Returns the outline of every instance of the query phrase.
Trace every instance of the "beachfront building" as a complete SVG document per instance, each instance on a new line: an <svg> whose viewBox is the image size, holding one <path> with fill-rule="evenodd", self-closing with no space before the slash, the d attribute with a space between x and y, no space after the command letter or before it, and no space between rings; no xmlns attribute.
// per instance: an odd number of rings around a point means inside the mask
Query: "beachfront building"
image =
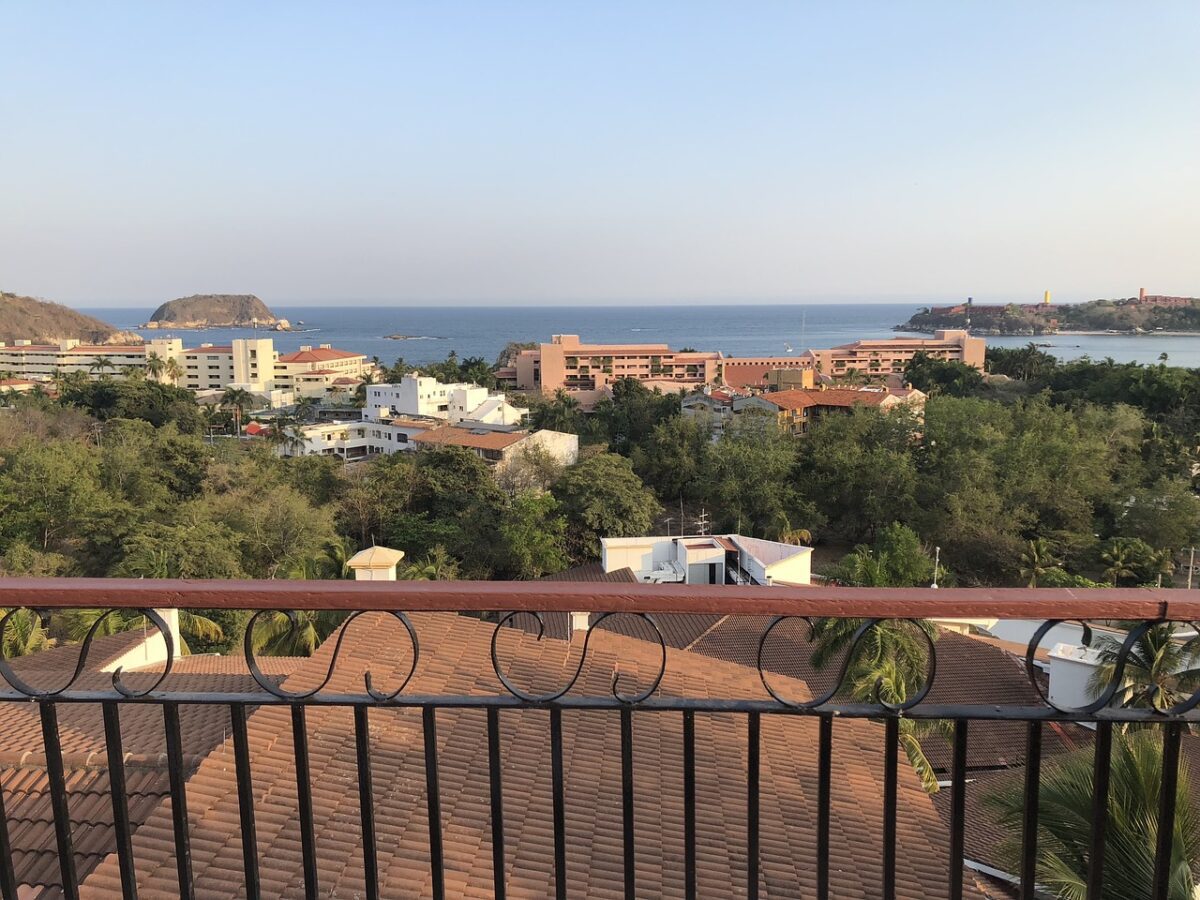
<svg viewBox="0 0 1200 900"><path fill-rule="evenodd" d="M603 570L608 573L627 568L643 583L661 583L749 585L811 585L811 548L731 534L725 535L658 536L601 538Z"/></svg>
<svg viewBox="0 0 1200 900"><path fill-rule="evenodd" d="M229 387L240 387L260 396L278 396L323 398L338 392L352 393L369 372L369 365L364 354L332 348L331 345L303 346L297 351L281 354L276 351L271 338L235 339L228 345L203 344L181 351L181 363L184 373L181 386L194 390L223 390Z"/></svg>
<svg viewBox="0 0 1200 900"><path fill-rule="evenodd" d="M148 356L153 353L164 359L178 355L184 349L179 339L157 339L142 345L102 345L86 344L74 339L65 339L52 344L36 344L28 340L20 340L7 344L0 341L0 371L13 378L47 382L56 377L78 372L97 379L103 376L122 378L132 371L139 370L145 374Z"/></svg>
<svg viewBox="0 0 1200 900"><path fill-rule="evenodd" d="M980 371L984 369L986 343L983 338L973 337L965 330L945 329L936 331L932 339L916 338L871 339L861 340L827 349L809 349L801 356L811 361L812 368L820 375L838 378L854 375L874 378L902 374L914 355L921 353L936 359L963 363Z"/></svg>
<svg viewBox="0 0 1200 900"><path fill-rule="evenodd" d="M584 344L577 335L554 335L550 343L542 343L535 349L525 349L516 354L511 365L497 372L497 377L514 389L551 394L560 389L568 391L584 409L590 409L614 381L621 378L633 378L652 388L686 391L714 382L719 378L722 355L714 351L672 351L667 344Z"/></svg>
<svg viewBox="0 0 1200 900"><path fill-rule="evenodd" d="M479 385L462 383L445 384L432 377L411 373L404 376L399 383L371 385L367 387L366 406L363 415L379 420L402 416L417 416L434 418L456 424L465 421L494 425L519 425L525 413L507 402L503 393L494 393Z"/></svg>
<svg viewBox="0 0 1200 900"><path fill-rule="evenodd" d="M899 389L876 387L867 387L856 389L822 388L807 390L787 390L741 398L733 402L733 415L755 412L776 416L780 428L796 437L808 433L810 425L822 417L832 413L845 414L857 407L874 408L886 411L901 407L911 409L922 415L926 396L923 392L910 388Z"/></svg>

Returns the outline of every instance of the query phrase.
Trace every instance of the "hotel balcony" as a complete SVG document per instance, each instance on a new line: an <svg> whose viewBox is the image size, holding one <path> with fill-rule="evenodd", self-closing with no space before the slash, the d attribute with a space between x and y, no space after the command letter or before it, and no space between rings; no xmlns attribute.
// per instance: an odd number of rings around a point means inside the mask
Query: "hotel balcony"
<svg viewBox="0 0 1200 900"><path fill-rule="evenodd" d="M1042 787L1069 760L1087 759L1085 896L1104 898L1138 863L1116 839L1121 798L1114 778L1126 732L1152 736L1162 768L1140 877L1147 897L1173 898L1192 865L1177 835L1194 802L1179 807L1200 693L1148 708L1123 705L1126 664L1156 623L1200 619L1200 604L1181 590L927 590L700 586L567 582L194 582L68 579L0 580L4 645L29 614L81 608L142 612L145 626L109 635L101 615L85 641L0 661L0 890L4 897L293 897L958 898L1054 896L1038 865L1050 814ZM1046 641L1061 620L1122 621L1112 676L1088 702L1067 706L1048 686ZM886 629L910 632L925 661L919 686L902 696L849 684ZM242 652L228 656L181 654L178 610L253 610ZM345 615L338 629L308 658L263 655L257 636L281 625L280 609L301 629L320 610ZM849 618L841 653L820 666L813 627ZM1026 645L968 633L970 622L1030 622ZM917 736L939 791L922 782L909 753ZM1003 788L1018 798L1017 815L1000 818L988 797Z"/></svg>

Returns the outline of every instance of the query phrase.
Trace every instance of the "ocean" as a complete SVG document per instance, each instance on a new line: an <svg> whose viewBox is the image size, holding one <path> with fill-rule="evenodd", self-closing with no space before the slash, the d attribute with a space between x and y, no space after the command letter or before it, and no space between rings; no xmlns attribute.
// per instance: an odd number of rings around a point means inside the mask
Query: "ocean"
<svg viewBox="0 0 1200 900"><path fill-rule="evenodd" d="M785 355L813 347L828 347L862 338L893 337L892 327L905 321L920 307L911 304L849 303L797 305L548 306L470 307L302 306L271 305L276 315L288 319L298 332L269 333L280 350L291 351L303 345L324 343L378 357L388 365L400 357L416 365L441 360L453 350L461 357L482 357L493 362L508 341L548 341L553 333L579 334L585 342L667 343L674 349L720 350L728 356ZM1033 340L1050 345L1043 348L1063 359L1111 357L1118 362L1154 363L1165 352L1171 364L1200 368L1200 336L1059 335L1043 337L988 337L989 345L1021 347ZM146 336L162 336L171 332L134 329L152 315L152 308L89 308L81 310L125 330L135 330ZM209 329L177 332L187 345L228 343L232 338L252 336L252 329ZM386 335L399 333L408 336L406 340L387 340Z"/></svg>

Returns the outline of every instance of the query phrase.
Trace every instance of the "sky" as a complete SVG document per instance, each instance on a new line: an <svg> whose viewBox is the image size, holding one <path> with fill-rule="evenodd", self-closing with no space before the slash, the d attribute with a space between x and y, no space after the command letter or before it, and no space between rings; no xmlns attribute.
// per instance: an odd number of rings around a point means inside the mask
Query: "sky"
<svg viewBox="0 0 1200 900"><path fill-rule="evenodd" d="M150 305L189 293L247 292L277 304L477 304L936 301L972 295L978 300L1074 300L1151 293L1200 294L1200 2L1041 2L583 2L153 2L0 4L0 288L80 306Z"/></svg>

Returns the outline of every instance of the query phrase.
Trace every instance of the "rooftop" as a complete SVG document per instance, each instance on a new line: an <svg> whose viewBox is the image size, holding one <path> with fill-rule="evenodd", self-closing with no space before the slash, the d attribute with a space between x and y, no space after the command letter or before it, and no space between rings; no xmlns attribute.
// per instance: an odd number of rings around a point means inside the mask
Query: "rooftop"
<svg viewBox="0 0 1200 900"><path fill-rule="evenodd" d="M412 436L411 441L425 444L457 446L474 449L489 450L503 450L520 442L530 434L526 431L500 431L481 429L469 429L456 426L447 425Z"/></svg>

